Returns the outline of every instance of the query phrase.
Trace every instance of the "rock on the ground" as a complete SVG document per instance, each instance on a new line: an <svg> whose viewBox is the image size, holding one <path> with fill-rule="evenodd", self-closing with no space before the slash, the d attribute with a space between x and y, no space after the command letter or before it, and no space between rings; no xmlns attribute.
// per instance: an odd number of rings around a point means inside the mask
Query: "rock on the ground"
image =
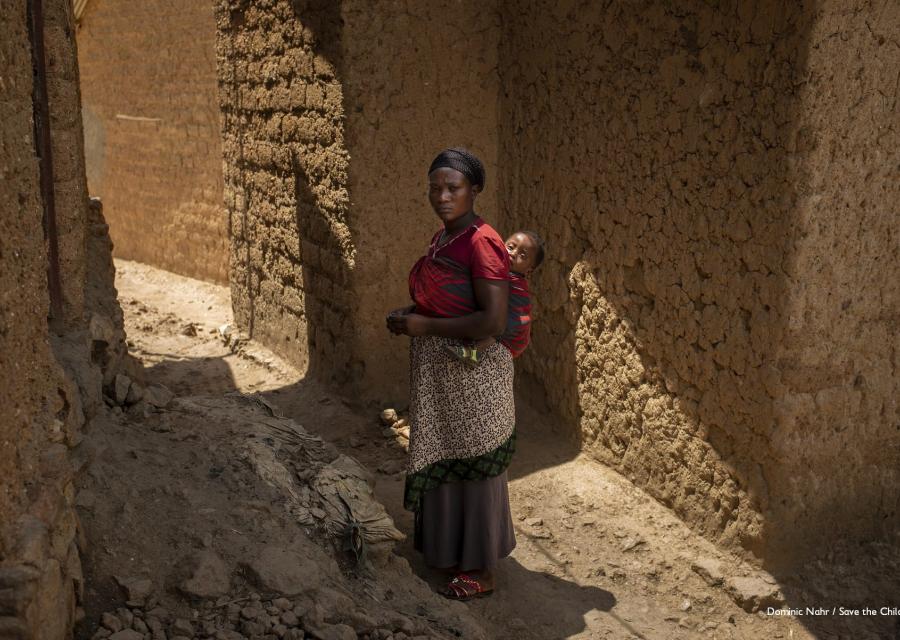
<svg viewBox="0 0 900 640"><path fill-rule="evenodd" d="M308 629L313 636L321 640L357 640L357 633L353 628L344 624L332 624L324 623L321 625L316 625Z"/></svg>
<svg viewBox="0 0 900 640"><path fill-rule="evenodd" d="M117 374L114 381L114 398L116 403L120 405L125 403L132 382L130 378L123 374Z"/></svg>
<svg viewBox="0 0 900 640"><path fill-rule="evenodd" d="M318 586L320 579L320 567L310 559L304 557L295 551L274 546L266 546L258 555L241 564L246 570L250 579L264 591L275 592L288 596L297 595Z"/></svg>
<svg viewBox="0 0 900 640"><path fill-rule="evenodd" d="M752 576L740 577L729 577L725 584L725 590L739 606L748 612L753 613L769 606L779 606L784 602L777 586L769 583L759 576Z"/></svg>
<svg viewBox="0 0 900 640"><path fill-rule="evenodd" d="M111 613L103 613L101 616L101 625L114 633L122 630L123 626L122 622L118 617Z"/></svg>
<svg viewBox="0 0 900 640"><path fill-rule="evenodd" d="M193 322L189 322L182 326L180 333L183 335L193 337L197 336L197 326Z"/></svg>
<svg viewBox="0 0 900 640"><path fill-rule="evenodd" d="M109 640L144 640L143 635L140 633L131 629L125 629L112 634L113 635L109 636Z"/></svg>
<svg viewBox="0 0 900 640"><path fill-rule="evenodd" d="M155 606L146 612L148 626L155 631L149 621L151 618L155 618L159 621L168 622L171 616L169 612L166 608L159 606Z"/></svg>
<svg viewBox="0 0 900 640"><path fill-rule="evenodd" d="M91 340L95 342L103 342L109 345L113 343L116 337L116 331L114 323L108 316L94 312L90 319L88 327Z"/></svg>
<svg viewBox="0 0 900 640"><path fill-rule="evenodd" d="M405 469L407 463L402 459L389 459L382 463L377 469L378 472L387 475L393 475Z"/></svg>
<svg viewBox="0 0 900 640"><path fill-rule="evenodd" d="M219 555L212 550L206 549L197 553L189 560L190 576L180 584L181 591L191 596L202 598L213 598L224 595L230 590L230 572L228 567Z"/></svg>
<svg viewBox="0 0 900 640"><path fill-rule="evenodd" d="M143 387L136 382L132 381L131 385L127 393L125 400L126 404L133 404L139 401L143 398Z"/></svg>
<svg viewBox="0 0 900 640"><path fill-rule="evenodd" d="M162 385L158 384L154 384L147 387L144 391L144 401L153 406L159 408L165 408L173 400L174 394L169 389Z"/></svg>
<svg viewBox="0 0 900 640"><path fill-rule="evenodd" d="M109 345L114 343L116 335L116 330L112 321L105 315L94 312L91 317L89 324L89 332L93 341L105 342Z"/></svg>
<svg viewBox="0 0 900 640"><path fill-rule="evenodd" d="M240 622L240 631L247 636L255 636L263 634L267 627L262 623L245 619Z"/></svg>
<svg viewBox="0 0 900 640"><path fill-rule="evenodd" d="M128 415L134 418L148 418L154 413L154 408L149 404L143 400L139 400L128 409Z"/></svg>
<svg viewBox="0 0 900 640"><path fill-rule="evenodd" d="M174 621L170 627L169 630L170 635L181 636L188 638L193 638L195 632L192 624L187 619L179 618Z"/></svg>
<svg viewBox="0 0 900 640"><path fill-rule="evenodd" d="M698 558L691 565L692 570L699 575L711 586L718 586L722 584L724 580L724 571L721 562L712 558Z"/></svg>
<svg viewBox="0 0 900 640"><path fill-rule="evenodd" d="M350 613L348 622L356 629L357 633L370 633L378 627L378 622L372 617L361 611L354 611Z"/></svg>
<svg viewBox="0 0 900 640"><path fill-rule="evenodd" d="M641 545L645 542L640 536L632 536L634 537L629 537L624 540L621 547L622 551L625 552L632 550Z"/></svg>
<svg viewBox="0 0 900 640"><path fill-rule="evenodd" d="M380 418L382 422L385 426L389 426L393 424L398 418L396 410L392 408L387 408L381 412Z"/></svg>
<svg viewBox="0 0 900 640"><path fill-rule="evenodd" d="M121 607L116 610L116 614L120 621L122 622L123 628L133 628L134 615L128 608Z"/></svg>

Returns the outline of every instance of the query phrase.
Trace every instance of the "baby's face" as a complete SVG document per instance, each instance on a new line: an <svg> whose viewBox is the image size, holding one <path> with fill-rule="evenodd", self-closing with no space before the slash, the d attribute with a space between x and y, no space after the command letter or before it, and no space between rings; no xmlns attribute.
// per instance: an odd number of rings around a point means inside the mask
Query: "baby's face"
<svg viewBox="0 0 900 640"><path fill-rule="evenodd" d="M510 258L511 270L527 276L534 267L537 255L537 247L534 241L527 235L518 231L506 239L506 247Z"/></svg>

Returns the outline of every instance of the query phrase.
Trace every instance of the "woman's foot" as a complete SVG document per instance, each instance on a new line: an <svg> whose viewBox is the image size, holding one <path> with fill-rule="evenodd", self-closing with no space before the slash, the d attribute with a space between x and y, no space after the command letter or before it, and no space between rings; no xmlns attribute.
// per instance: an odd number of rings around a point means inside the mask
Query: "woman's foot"
<svg viewBox="0 0 900 640"><path fill-rule="evenodd" d="M445 589L441 594L450 599L461 601L465 601L480 597L485 597L491 595L494 590L494 585L493 576L487 572L471 572L469 573L460 573L450 580Z"/></svg>

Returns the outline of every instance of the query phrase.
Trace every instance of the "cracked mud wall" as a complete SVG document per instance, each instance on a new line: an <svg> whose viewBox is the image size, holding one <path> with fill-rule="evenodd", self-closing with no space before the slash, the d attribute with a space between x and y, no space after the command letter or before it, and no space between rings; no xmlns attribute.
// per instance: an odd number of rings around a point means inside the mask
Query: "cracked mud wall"
<svg viewBox="0 0 900 640"><path fill-rule="evenodd" d="M463 2L449 18L442 9L421 3L398 11L393 3L301 1L283 2L219 2L217 6L220 90L224 115L226 200L230 223L233 302L238 323L268 345L301 366L308 366L365 400L405 396L406 344L389 338L382 319L388 310L408 303L407 273L439 225L427 202L426 171L435 153L445 146L464 144L477 151L486 163L489 184L478 208L490 222L497 221L497 15L473 2ZM466 60L467 71L448 84L447 57Z"/></svg>
<svg viewBox="0 0 900 640"><path fill-rule="evenodd" d="M226 194L232 238L232 285L237 322L298 364L308 364L363 399L404 397L406 349L383 334L383 312L406 299L405 272L434 228L420 177L433 151L450 143L469 144L487 161L490 184L478 208L502 231L528 226L546 235L550 257L535 277L534 344L518 363L522 390L540 389L586 449L640 485L711 539L774 561L813 548L822 537L880 535L893 520L894 470L895 390L896 292L882 264L896 264L896 240L890 232L896 86L889 73L895 54L888 3L860 3L844 15L836 3L691 3L674 8L651 4L517 2L498 13L466 5L436 26L435 9L305 1L265 3L222 1L217 5L220 89L225 117ZM468 72L454 75L462 100L440 79L447 59L465 59ZM858 470L851 481L835 477L833 467L847 450ZM842 60L849 46L869 69ZM858 176L852 189L840 182L847 173Z"/></svg>
<svg viewBox="0 0 900 640"><path fill-rule="evenodd" d="M504 183L508 226L530 226L546 234L550 259L535 278L539 305L534 324L534 347L524 356L522 368L542 383L552 404L575 426L583 447L645 488L704 533L720 541L759 550L764 541L766 434L779 390L774 375L774 346L780 342L785 281L782 265L790 233L787 223L796 195L787 155L797 104L794 71L802 68L805 51L801 13L777 13L774 3L740 15L735 6L717 11L700 2L686 5L677 13L660 5L563 6L531 2L505 25L503 128ZM577 16L579 28L573 35L564 32ZM543 13L540 25L528 18Z"/></svg>
<svg viewBox="0 0 900 640"><path fill-rule="evenodd" d="M268 3L230 0L216 2L219 91L223 119L225 199L230 240L230 280L235 321L252 336L300 366L340 383L347 381L354 303L348 287L356 259L348 222L349 199L347 189L348 154L344 142L343 88L336 74L340 24L335 15L337 5L321 2L299 17L301 6L285 0Z"/></svg>
<svg viewBox="0 0 900 640"><path fill-rule="evenodd" d="M45 54L53 162L54 194L63 304L62 326L73 328L80 323L85 309L84 288L86 280L86 251L85 218L87 211L87 199L84 166L84 141L79 105L79 73L75 50L75 23L73 13L68 3L48 2L45 11Z"/></svg>
<svg viewBox="0 0 900 640"><path fill-rule="evenodd" d="M41 434L33 432L32 422L49 429L52 419L52 393L58 380L49 346L47 326L49 299L47 288L47 263L41 219L42 213L38 164L35 154L32 118L31 52L24 4L3 22L0 43L0 61L4 74L3 112L8 115L1 124L0 152L5 160L2 173L3 232L0 236L1 288L2 347L0 354L4 382L0 388L9 419L1 421L2 441L0 508L2 558L12 553L13 522L28 509L30 499L26 490L37 473L37 443Z"/></svg>
<svg viewBox="0 0 900 640"><path fill-rule="evenodd" d="M874 496L896 493L896 448L880 451L877 442L895 437L896 415L889 398L894 354L866 362L896 324L896 290L887 277L870 277L859 313L841 318L840 301L827 302L831 289L860 290L862 275L878 262L896 264L896 239L888 230L897 187L886 178L897 166L887 158L897 132L878 92L897 94L883 60L897 53L887 44L878 63L870 59L876 47L864 24L891 25L886 3L863 4L845 29L871 70L845 63L826 73L847 52L827 38L843 21L835 3L784 6L771 2L678 5L611 3L600 6L523 2L508 14L500 56L504 90L500 116L505 226L529 226L546 234L550 259L535 278L538 302L533 345L520 366L570 424L584 447L646 489L706 535L726 545L746 548L776 562L842 534L870 535L883 530L881 520L897 512L877 506ZM860 406L853 380L861 373L875 396L858 412L866 438L835 434L853 419L836 406ZM834 472L849 445L856 464L852 480ZM846 106L871 93L864 116L843 117ZM855 192L840 184L849 169L856 178ZM817 394L822 404L835 399L831 415L814 405ZM831 150L841 150L842 166L828 164ZM831 144L813 150L823 133Z"/></svg>
<svg viewBox="0 0 900 640"><path fill-rule="evenodd" d="M476 201L476 211L499 230L498 151L497 111L499 84L498 66L499 16L493 3L466 1L454 3L452 12L440 3L408 3L401 8L394 2L342 2L344 62L343 69L347 146L352 158L350 166L351 227L357 252L357 268L354 282L357 320L354 341L354 390L357 395L391 405L403 401L408 393L408 340L389 337L382 320L388 310L409 304L407 279L409 270L441 224L427 201L427 170L435 154L445 147L463 145L477 153L484 163L487 175L486 190Z"/></svg>
<svg viewBox="0 0 900 640"><path fill-rule="evenodd" d="M816 4L795 139L806 177L792 216L794 242L784 259L787 288L784 337L775 357L781 385L768 451L767 477L772 493L772 519L794 541L816 543L836 535L858 540L881 539L895 542L900 518L900 437L898 354L900 350L900 280L896 277L900 256L900 49L900 5L890 0L845 3L829 0Z"/></svg>
<svg viewBox="0 0 900 640"><path fill-rule="evenodd" d="M121 312L115 299L107 230L98 211L89 215L84 168L72 5L62 0L43 2L45 61L51 139L54 201L59 239L61 316L51 318L43 203L34 124L35 110L32 77L32 48L25 3L10 11L0 28L0 72L4 85L0 139L2 207L0 211L0 297L0 400L7 416L0 425L0 635L4 637L37 637L55 640L69 637L84 586L79 551L85 544L74 510L74 477L86 461L78 447L88 420L101 408L101 389L104 373L123 364L126 357Z"/></svg>
<svg viewBox="0 0 900 640"><path fill-rule="evenodd" d="M91 0L82 17L77 33L86 140L86 159L90 194L101 198L111 227L117 256L151 264L180 274L220 283L228 282L228 238L223 199L221 132L216 80L213 2L178 2L159 0L137 3L124 0Z"/></svg>
<svg viewBox="0 0 900 640"><path fill-rule="evenodd" d="M0 397L7 417L0 424L0 586L0 631L15 637L19 633L54 639L66 637L70 629L81 578L68 449L77 444L84 419L78 388L58 364L51 350L48 326L49 299L40 189L33 125L31 44L24 2L11 9L0 30L0 68L4 77L3 122L0 132L0 155L5 159L2 170L2 233L0 237L0 276L3 301L0 305ZM79 230L76 221L85 212L86 198L78 203L77 169L81 161L77 154L80 120L77 116L77 77L70 76L74 42L66 27L70 9L62 1L45 3L47 79L52 108L50 125L59 129L53 144L60 229L60 262L67 271L63 284L63 316L59 326L70 325L81 311L84 268L83 227ZM84 198L84 174L81 170L81 194Z"/></svg>

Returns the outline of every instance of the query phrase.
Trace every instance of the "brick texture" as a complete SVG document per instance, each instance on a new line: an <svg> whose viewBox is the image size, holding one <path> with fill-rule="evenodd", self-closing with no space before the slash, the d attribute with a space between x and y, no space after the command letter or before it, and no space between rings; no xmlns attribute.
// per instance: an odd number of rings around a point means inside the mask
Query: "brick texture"
<svg viewBox="0 0 900 640"><path fill-rule="evenodd" d="M344 118L342 88L336 77L334 57L316 45L321 35L295 17L295 7L285 0L270 3L218 2L216 8L219 81L224 134L225 194L231 243L231 288L235 318L246 330L301 366L341 383L347 380L354 320L350 279L355 263L355 251L347 221L349 202L347 187L348 154L344 145ZM330 26L330 8L324 7L318 24Z"/></svg>
<svg viewBox="0 0 900 640"><path fill-rule="evenodd" d="M450 144L467 144L486 159L489 189L477 206L502 233L526 226L548 238L548 261L535 276L534 344L517 364L520 388L543 395L584 449L630 478L713 540L773 559L815 550L820 538L880 536L898 521L897 496L897 448L884 447L896 425L896 286L883 265L897 265L897 245L889 227L896 200L896 117L896 12L891 2L772 3L564 3L530 0L484 8L459 2L452 13L424 4L219 0L216 11L234 302L237 320L261 339L364 400L404 403L406 341L391 341L384 330L383 313L406 302L405 275L435 228L424 193L424 170L435 151ZM832 468L845 453L852 478L835 476ZM851 43L853 55L844 59L837 43Z"/></svg>
<svg viewBox="0 0 900 640"><path fill-rule="evenodd" d="M897 241L884 225L896 217L896 161L886 160L896 144L897 3L879 2L785 4L762 1L716 5L613 2L581 8L550 2L522 2L506 23L500 58L503 86L500 122L505 216L508 226L532 226L548 236L549 263L537 274L534 346L519 364L572 426L583 447L642 486L710 538L791 563L836 536L880 537L897 524L898 451L877 444L897 436L896 318L898 303L896 280L876 265L897 262Z"/></svg>
<svg viewBox="0 0 900 640"><path fill-rule="evenodd" d="M0 105L5 116L0 124L0 349L0 404L5 410L0 426L0 589L0 625L6 637L62 640L71 636L76 607L85 584L76 540L78 523L74 508L74 477L68 450L78 445L85 420L100 402L102 372L91 364L91 344L86 322L92 310L86 301L88 262L88 219L72 4L63 0L50 0L43 2L45 60L53 166L56 220L58 225L63 316L49 319L48 266L33 115L31 44L24 2L9 6L0 25L0 67L3 89ZM117 306L111 286L106 280L104 303L109 310ZM124 338L118 316L119 338Z"/></svg>
<svg viewBox="0 0 900 640"><path fill-rule="evenodd" d="M90 195L102 198L117 256L151 264L181 274L222 283L228 282L227 222L222 201L222 153L215 67L215 30L212 3L158 0L136 3L125 0L91 0L82 18L77 35L85 129L85 148Z"/></svg>

